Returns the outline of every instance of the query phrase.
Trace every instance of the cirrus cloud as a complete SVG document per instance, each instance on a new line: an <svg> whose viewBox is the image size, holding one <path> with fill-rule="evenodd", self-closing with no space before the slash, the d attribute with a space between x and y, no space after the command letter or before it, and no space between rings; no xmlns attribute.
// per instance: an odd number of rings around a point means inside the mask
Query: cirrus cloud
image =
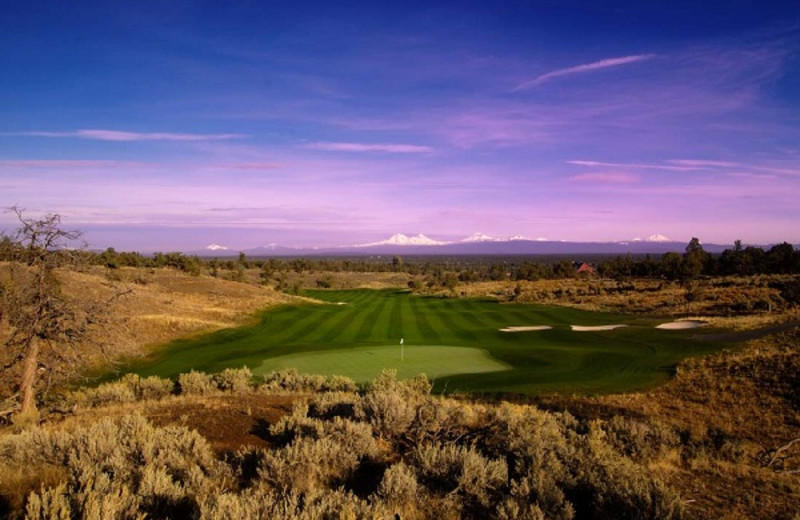
<svg viewBox="0 0 800 520"><path fill-rule="evenodd" d="M378 143L363 143L341 142L315 142L305 146L306 148L327 151L350 152L374 152L397 153L428 153L434 150L427 146L404 144Z"/></svg>
<svg viewBox="0 0 800 520"><path fill-rule="evenodd" d="M68 132L35 131L8 133L4 135L43 137L59 137L91 139L95 140L124 142L139 141L216 141L242 138L247 136L241 134L229 133L223 134L204 134L170 133L166 132L146 133L99 129L82 129Z"/></svg>
<svg viewBox="0 0 800 520"><path fill-rule="evenodd" d="M534 87L538 86L554 78L578 74L613 67L649 60L655 57L655 54L645 54L643 55L633 55L606 59L584 64L552 71L541 75L531 80L526 81L516 86L513 91L525 90Z"/></svg>
<svg viewBox="0 0 800 520"><path fill-rule="evenodd" d="M105 168L125 166L143 166L143 163L131 161L76 159L63 160L57 159L53 160L27 159L13 159L11 160L0 160L0 169L45 168L45 169L56 168Z"/></svg>
<svg viewBox="0 0 800 520"><path fill-rule="evenodd" d="M586 182L602 184L630 184L639 182L640 178L635 174L624 172L594 172L590 173L575 174L569 177L569 180L575 182Z"/></svg>

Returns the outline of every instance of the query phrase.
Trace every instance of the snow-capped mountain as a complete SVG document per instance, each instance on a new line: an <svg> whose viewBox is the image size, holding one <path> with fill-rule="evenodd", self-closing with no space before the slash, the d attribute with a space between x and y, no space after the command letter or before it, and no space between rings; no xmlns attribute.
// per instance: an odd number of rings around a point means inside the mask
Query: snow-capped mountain
<svg viewBox="0 0 800 520"><path fill-rule="evenodd" d="M472 242L482 242L499 241L495 238L480 232L476 232L460 241L465 243Z"/></svg>
<svg viewBox="0 0 800 520"><path fill-rule="evenodd" d="M523 241L528 241L545 242L550 241L546 238L542 237L531 238L526 236L520 235L514 235L507 239L508 242Z"/></svg>
<svg viewBox="0 0 800 520"><path fill-rule="evenodd" d="M449 244L449 242L438 241L430 238L423 234L419 234L410 236L401 233L397 233L386 240L372 243L358 245L357 247L370 247L386 245L401 246L436 246Z"/></svg>
<svg viewBox="0 0 800 520"><path fill-rule="evenodd" d="M217 244L211 244L202 251L192 252L198 256L217 257L234 257L240 250L251 257L295 256L310 255L454 255L566 255L571 257L587 255L662 254L669 252L682 252L685 245L658 234L653 235L645 239L637 238L627 242L575 242L550 240L538 237L530 238L520 235L499 239L478 232L463 240L453 241L442 241L433 239L423 234L409 235L398 233L383 241L352 246L306 247L288 247L275 244L249 249L233 249ZM710 253L721 253L727 246L712 244L703 244L706 251Z"/></svg>

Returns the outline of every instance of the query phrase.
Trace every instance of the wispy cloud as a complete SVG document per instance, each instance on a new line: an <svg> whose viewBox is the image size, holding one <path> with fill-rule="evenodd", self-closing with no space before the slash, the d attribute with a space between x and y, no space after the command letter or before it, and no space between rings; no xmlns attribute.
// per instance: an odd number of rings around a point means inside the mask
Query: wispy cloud
<svg viewBox="0 0 800 520"><path fill-rule="evenodd" d="M99 129L82 129L74 131L66 132L38 131L7 133L3 135L7 135L64 138L80 138L107 141L129 142L134 141L215 141L244 138L246 135L233 133L223 134L195 134L158 132L154 133L145 133Z"/></svg>
<svg viewBox="0 0 800 520"><path fill-rule="evenodd" d="M708 167L738 167L743 166L739 163L713 160L696 160L683 159L679 160L670 160L667 162L682 166L699 167L703 168Z"/></svg>
<svg viewBox="0 0 800 520"><path fill-rule="evenodd" d="M307 148L319 150L345 152L378 152L411 154L424 153L428 153L433 151L432 147L406 144L391 144L387 143L379 144L356 143L344 142L317 142L311 143L305 146Z"/></svg>
<svg viewBox="0 0 800 520"><path fill-rule="evenodd" d="M16 169L21 168L108 168L122 167L143 166L143 163L128 161L104 160L0 160L0 168L12 168Z"/></svg>
<svg viewBox="0 0 800 520"><path fill-rule="evenodd" d="M276 170L281 168L283 166L279 163L267 162L238 162L236 163L225 163L212 166L212 169L233 170L260 171Z"/></svg>
<svg viewBox="0 0 800 520"><path fill-rule="evenodd" d="M607 68L615 67L628 64L649 60L655 57L655 54L645 54L643 55L633 55L606 59L594 62L556 70L541 75L531 80L526 81L516 86L513 91L525 90L534 87L538 86L554 78L584 73Z"/></svg>
<svg viewBox="0 0 800 520"><path fill-rule="evenodd" d="M709 160L692 160L682 159L680 160L670 160L669 163L689 166L694 165L701 169L710 169L723 170L738 169L789 176L800 176L800 166L793 163L789 165L791 167L777 167L771 164L749 164L736 162Z"/></svg>
<svg viewBox="0 0 800 520"><path fill-rule="evenodd" d="M726 173L731 175L741 173L741 170L788 176L800 176L800 167L796 167L792 164L788 167L776 167L770 164L749 164L737 162L701 159L675 159L667 161L663 164L641 163L628 163L606 162L586 160L570 160L565 163L592 168L600 167L605 168L612 167L627 170L648 170L687 171L700 171Z"/></svg>
<svg viewBox="0 0 800 520"><path fill-rule="evenodd" d="M705 169L707 165L687 164L683 165L679 164L674 165L664 164L630 163L623 163L607 162L584 160L569 160L565 163L581 166L592 167L607 167L631 169L652 169L672 171L693 171Z"/></svg>
<svg viewBox="0 0 800 520"><path fill-rule="evenodd" d="M630 184L638 182L640 180L638 176L634 174L625 172L593 172L573 175L569 177L569 181L582 182L586 182L602 184Z"/></svg>

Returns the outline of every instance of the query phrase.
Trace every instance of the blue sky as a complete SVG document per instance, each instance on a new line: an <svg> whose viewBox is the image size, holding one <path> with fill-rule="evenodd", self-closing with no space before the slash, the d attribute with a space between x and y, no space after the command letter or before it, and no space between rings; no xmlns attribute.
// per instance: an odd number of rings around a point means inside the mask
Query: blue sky
<svg viewBox="0 0 800 520"><path fill-rule="evenodd" d="M681 241L696 235L708 243L800 241L800 3L733 0L724 2L542 2L384 3L369 2L0 2L0 206L20 205L31 215L59 212L68 226L83 230L91 246L146 250L200 249L213 241L236 249L268 244L327 246L371 242L401 231L452 240L479 231L495 236L521 235L561 240L620 240L660 233ZM0 229L14 227L9 214L1 214Z"/></svg>

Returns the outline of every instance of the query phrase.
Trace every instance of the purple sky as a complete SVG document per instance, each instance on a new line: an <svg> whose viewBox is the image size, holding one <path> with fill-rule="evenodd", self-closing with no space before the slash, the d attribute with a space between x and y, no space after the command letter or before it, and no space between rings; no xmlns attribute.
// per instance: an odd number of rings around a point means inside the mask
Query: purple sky
<svg viewBox="0 0 800 520"><path fill-rule="evenodd" d="M91 247L149 251L200 249L213 242L240 249L275 243L292 246L326 246L372 242L400 232L453 240L479 231L498 237L520 235L558 240L622 240L661 234L683 242L696 235L707 243L800 241L800 3L795 1L659 2L498 1L469 3L368 2L175 2L5 2L0 11L0 206L20 205L31 216L59 212L69 228L83 229ZM0 214L0 230L14 227L10 214Z"/></svg>

